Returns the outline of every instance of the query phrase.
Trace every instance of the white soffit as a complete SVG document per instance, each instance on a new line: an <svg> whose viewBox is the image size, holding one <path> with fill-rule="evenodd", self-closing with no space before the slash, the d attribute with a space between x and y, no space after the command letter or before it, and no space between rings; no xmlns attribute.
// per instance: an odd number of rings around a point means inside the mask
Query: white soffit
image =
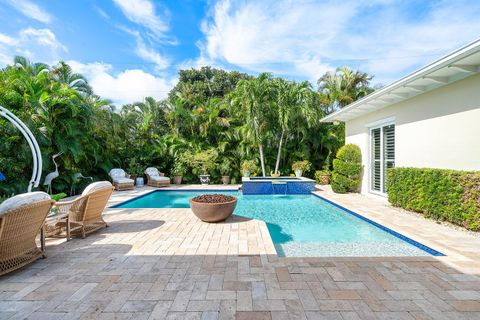
<svg viewBox="0 0 480 320"><path fill-rule="evenodd" d="M411 98L432 90L465 78L480 72L480 39L479 39L416 71L402 78L387 86L382 88L351 104L323 118L321 122L348 121L388 106Z"/></svg>

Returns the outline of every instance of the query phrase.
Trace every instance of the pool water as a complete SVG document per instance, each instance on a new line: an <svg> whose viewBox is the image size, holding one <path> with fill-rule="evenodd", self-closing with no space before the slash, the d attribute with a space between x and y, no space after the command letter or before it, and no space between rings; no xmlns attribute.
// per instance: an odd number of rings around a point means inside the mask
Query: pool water
<svg viewBox="0 0 480 320"><path fill-rule="evenodd" d="M313 195L243 195L239 192L233 191L157 191L116 206L122 208L189 208L189 198L206 193L220 193L237 196L238 202L234 214L249 218L265 221L272 239L277 251L278 255L290 257L301 256L416 256L437 255L434 250L425 247L427 251L421 249L421 244L414 245L396 236L362 219L347 211Z"/></svg>
<svg viewBox="0 0 480 320"><path fill-rule="evenodd" d="M272 177L253 177L248 179L251 181L290 181L301 180L301 179L294 177L280 177L276 178Z"/></svg>

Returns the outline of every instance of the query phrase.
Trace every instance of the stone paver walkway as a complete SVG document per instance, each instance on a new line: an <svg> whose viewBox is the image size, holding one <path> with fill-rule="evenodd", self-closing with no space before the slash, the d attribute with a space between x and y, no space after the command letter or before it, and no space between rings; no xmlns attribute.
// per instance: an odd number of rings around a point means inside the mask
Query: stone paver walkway
<svg viewBox="0 0 480 320"><path fill-rule="evenodd" d="M451 251L455 253L455 257L347 258L277 258L265 223L236 216L221 224L206 224L195 218L189 209L106 209L105 217L110 226L84 239L75 239L69 242L60 239L49 239L47 243L48 258L38 261L19 271L0 278L0 319L269 319L480 319L480 279L475 253L468 255L470 244L462 244L466 236ZM112 198L111 205L150 190L146 188L140 191L116 192ZM395 215L388 222L390 227L408 230L409 224ZM380 219L382 215L368 198L364 209L373 218ZM344 205L353 207L362 205L361 197L348 204L347 198L335 199ZM439 249L443 244L430 235L429 241ZM441 230L430 226L427 220L428 234ZM422 242L423 232L411 232ZM327 189L319 193L325 197L331 197Z"/></svg>

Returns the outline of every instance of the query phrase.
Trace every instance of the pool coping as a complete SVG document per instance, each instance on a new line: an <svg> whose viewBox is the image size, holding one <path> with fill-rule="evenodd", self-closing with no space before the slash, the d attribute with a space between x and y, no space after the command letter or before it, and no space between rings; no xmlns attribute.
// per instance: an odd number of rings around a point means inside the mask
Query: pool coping
<svg viewBox="0 0 480 320"><path fill-rule="evenodd" d="M107 207L112 209L116 208L120 208L120 206L121 206L147 196L153 193L158 192L168 192L166 191L175 192L188 192L203 191L224 192L237 192L240 190L230 189L155 189L157 190L152 190L141 195L137 196L125 201L123 201L114 205ZM139 209L149 209L147 208L136 208ZM128 208L131 209L136 209L134 208Z"/></svg>
<svg viewBox="0 0 480 320"><path fill-rule="evenodd" d="M312 195L313 195L327 202L334 206L339 208L356 217L384 231L412 245L428 253L433 256L438 257L443 257L447 255L419 242L410 238L410 237L406 236L383 225L368 218L345 207L336 203L317 194L312 191Z"/></svg>
<svg viewBox="0 0 480 320"><path fill-rule="evenodd" d="M364 221L411 245L425 252L434 257L444 257L447 255L443 253L406 236L383 225L368 218L326 198L319 195L312 191L310 194L354 216ZM202 191L225 192L238 192L241 190L229 189L156 189L122 202L109 207L113 209L118 208L133 201L140 199L156 192L195 192ZM277 251L277 256L281 257L278 253ZM144 208L136 208L138 209L146 209ZM131 209L136 209L134 208L128 208Z"/></svg>

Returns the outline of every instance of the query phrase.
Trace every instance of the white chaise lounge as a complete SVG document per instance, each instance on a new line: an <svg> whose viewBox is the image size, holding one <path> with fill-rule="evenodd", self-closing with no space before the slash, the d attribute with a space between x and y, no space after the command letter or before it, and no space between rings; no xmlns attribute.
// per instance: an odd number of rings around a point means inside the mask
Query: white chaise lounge
<svg viewBox="0 0 480 320"><path fill-rule="evenodd" d="M147 178L147 185L149 186L158 187L169 186L170 184L170 178L164 176L164 173L159 172L159 170L153 167L150 167L146 169L144 173L146 174Z"/></svg>
<svg viewBox="0 0 480 320"><path fill-rule="evenodd" d="M134 189L134 180L129 178L131 177L122 169L118 168L114 168L108 173L111 178L116 191L129 190Z"/></svg>

